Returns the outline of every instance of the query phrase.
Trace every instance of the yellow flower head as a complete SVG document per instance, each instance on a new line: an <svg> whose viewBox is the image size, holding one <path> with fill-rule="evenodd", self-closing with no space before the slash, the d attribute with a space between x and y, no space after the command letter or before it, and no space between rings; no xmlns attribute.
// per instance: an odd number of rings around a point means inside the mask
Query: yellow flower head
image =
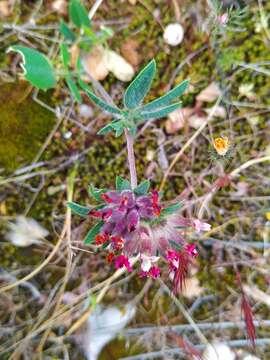
<svg viewBox="0 0 270 360"><path fill-rule="evenodd" d="M268 221L270 221L270 212L266 212L266 214L265 214Z"/></svg>
<svg viewBox="0 0 270 360"><path fill-rule="evenodd" d="M219 137L214 139L214 146L217 153L222 156L226 155L227 151L228 151L230 146L230 142L228 138L226 137Z"/></svg>

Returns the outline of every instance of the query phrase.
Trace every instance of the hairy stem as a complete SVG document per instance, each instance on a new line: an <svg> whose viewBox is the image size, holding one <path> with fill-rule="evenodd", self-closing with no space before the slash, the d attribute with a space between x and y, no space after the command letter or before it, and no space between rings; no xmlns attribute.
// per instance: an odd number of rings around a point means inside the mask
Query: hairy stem
<svg viewBox="0 0 270 360"><path fill-rule="evenodd" d="M130 133L128 129L125 129L125 133L127 146L128 164L129 166L130 174L131 186L133 190L137 185L137 177L135 161L134 148L134 139L132 135Z"/></svg>

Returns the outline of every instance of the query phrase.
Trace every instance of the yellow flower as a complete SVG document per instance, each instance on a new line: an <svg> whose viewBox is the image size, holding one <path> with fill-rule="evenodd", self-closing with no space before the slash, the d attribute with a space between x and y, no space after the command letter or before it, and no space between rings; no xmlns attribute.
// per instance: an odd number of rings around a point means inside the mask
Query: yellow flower
<svg viewBox="0 0 270 360"><path fill-rule="evenodd" d="M226 155L227 152L230 146L230 142L228 138L226 137L219 137L214 139L214 145L215 149L219 155L223 156Z"/></svg>
<svg viewBox="0 0 270 360"><path fill-rule="evenodd" d="M266 212L266 214L265 214L268 221L270 221L270 212Z"/></svg>

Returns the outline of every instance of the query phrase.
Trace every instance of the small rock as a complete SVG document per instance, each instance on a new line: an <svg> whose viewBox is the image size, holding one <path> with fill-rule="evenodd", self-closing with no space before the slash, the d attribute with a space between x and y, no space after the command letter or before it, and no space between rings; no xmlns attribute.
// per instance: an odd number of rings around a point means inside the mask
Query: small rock
<svg viewBox="0 0 270 360"><path fill-rule="evenodd" d="M182 42L184 35L184 31L182 26L178 23L173 23L166 26L163 36L165 42L170 45L172 46L176 46L180 44Z"/></svg>

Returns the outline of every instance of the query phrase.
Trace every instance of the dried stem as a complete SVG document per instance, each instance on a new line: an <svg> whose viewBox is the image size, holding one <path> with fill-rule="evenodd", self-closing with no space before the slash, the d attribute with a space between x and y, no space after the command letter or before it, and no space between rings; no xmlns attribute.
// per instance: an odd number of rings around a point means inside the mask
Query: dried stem
<svg viewBox="0 0 270 360"><path fill-rule="evenodd" d="M135 161L134 148L134 139L132 135L130 134L129 130L125 129L125 133L127 146L128 164L129 166L130 174L131 186L133 190L137 185L137 177Z"/></svg>

